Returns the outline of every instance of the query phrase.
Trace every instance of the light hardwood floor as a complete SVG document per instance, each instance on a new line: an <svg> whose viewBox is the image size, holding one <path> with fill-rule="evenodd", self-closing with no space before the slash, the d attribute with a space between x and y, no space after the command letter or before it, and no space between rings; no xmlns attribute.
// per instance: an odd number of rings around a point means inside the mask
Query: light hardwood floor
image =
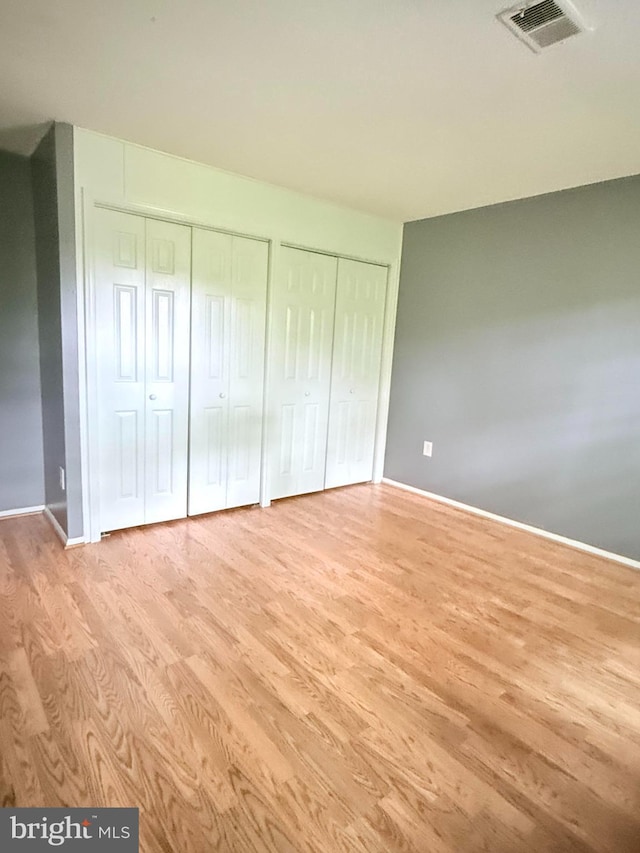
<svg viewBox="0 0 640 853"><path fill-rule="evenodd" d="M100 544L64 552L42 516L0 520L0 798L4 806L140 806L143 853L252 853L319 853L420 851L426 853L640 852L640 573L383 485L354 487L280 502L265 510L252 508L114 534Z"/></svg>

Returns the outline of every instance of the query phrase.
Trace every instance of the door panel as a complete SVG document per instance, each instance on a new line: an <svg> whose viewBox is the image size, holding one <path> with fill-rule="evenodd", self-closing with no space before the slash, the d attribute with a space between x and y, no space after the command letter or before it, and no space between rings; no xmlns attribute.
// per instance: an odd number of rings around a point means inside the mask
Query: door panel
<svg viewBox="0 0 640 853"><path fill-rule="evenodd" d="M190 313L191 265L191 229L186 226L152 220L146 220L147 247L146 294L146 396L145 523L185 517L187 507Z"/></svg>
<svg viewBox="0 0 640 853"><path fill-rule="evenodd" d="M263 408L264 351L268 260L268 245L263 242L194 228L193 242L192 367L189 515L253 503L259 501Z"/></svg>
<svg viewBox="0 0 640 853"><path fill-rule="evenodd" d="M230 429L228 480L229 486L239 489L246 484L252 475L251 458L251 406L237 406L230 408ZM258 502L254 496L250 502Z"/></svg>
<svg viewBox="0 0 640 853"><path fill-rule="evenodd" d="M230 420L228 460L227 508L257 503L260 498L260 489L264 408L264 387L266 306L268 271L268 243L239 237L232 237L232 286L229 394Z"/></svg>
<svg viewBox="0 0 640 853"><path fill-rule="evenodd" d="M228 424L228 404L231 292L231 256L232 236L194 228L193 235L191 378L189 503L189 515L226 508Z"/></svg>
<svg viewBox="0 0 640 853"><path fill-rule="evenodd" d="M137 411L116 411L115 414L118 425L115 438L115 452L111 463L115 468L116 474L119 474L118 497L122 499L130 499L138 496L140 479L138 456L139 450L139 420Z"/></svg>
<svg viewBox="0 0 640 853"><path fill-rule="evenodd" d="M294 444L296 409L296 404L285 404L280 407L279 415L280 447L279 466L277 470L278 474L282 477L293 477L294 473Z"/></svg>
<svg viewBox="0 0 640 853"><path fill-rule="evenodd" d="M273 456L270 489L272 499L319 490L324 487L325 466L337 266L337 258L311 252L283 247L280 254L280 265L274 286L273 303L272 392L272 410L274 414L273 446L277 449Z"/></svg>
<svg viewBox="0 0 640 853"><path fill-rule="evenodd" d="M152 382L173 382L174 348L174 334L173 329L175 312L174 307L173 291L154 289L152 293L152 359L149 377Z"/></svg>
<svg viewBox="0 0 640 853"><path fill-rule="evenodd" d="M304 422L303 437L303 445L302 468L304 473L317 471L324 463L324 451L324 442L319 434L322 418L321 403L305 403L303 406L303 418Z"/></svg>
<svg viewBox="0 0 640 853"><path fill-rule="evenodd" d="M371 480L372 476L386 295L387 269L376 265L344 259L338 261L338 276L335 319L335 339L333 357L327 455L326 488Z"/></svg>
<svg viewBox="0 0 640 853"><path fill-rule="evenodd" d="M138 356L139 334L137 312L138 297L136 286L116 285L114 289L115 313L114 323L116 368L115 373L116 381L137 381L138 373Z"/></svg>
<svg viewBox="0 0 640 853"><path fill-rule="evenodd" d="M150 433L153 437L150 450L154 460L153 471L155 476L151 492L155 495L165 495L173 493L173 478L172 474L174 465L174 445L173 412L169 410L155 410L152 412Z"/></svg>
<svg viewBox="0 0 640 853"><path fill-rule="evenodd" d="M143 218L98 208L95 213L94 226L95 297L98 404L97 430L99 447L100 513L101 530L106 531L142 524L145 519L144 474L145 353L144 348L145 276L145 222Z"/></svg>
<svg viewBox="0 0 640 853"><path fill-rule="evenodd" d="M206 452L203 461L206 465L206 486L224 490L226 481L226 453L224 419L227 408L221 405L204 409L206 428L206 441L205 448Z"/></svg>

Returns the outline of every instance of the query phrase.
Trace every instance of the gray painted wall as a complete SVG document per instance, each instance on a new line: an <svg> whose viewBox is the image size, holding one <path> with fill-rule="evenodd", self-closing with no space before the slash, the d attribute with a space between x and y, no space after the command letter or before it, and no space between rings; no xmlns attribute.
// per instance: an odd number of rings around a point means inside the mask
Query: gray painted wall
<svg viewBox="0 0 640 853"><path fill-rule="evenodd" d="M412 223L405 225L385 473L387 477L632 558L640 559L640 180L639 176ZM434 441L433 459L421 456L423 439Z"/></svg>
<svg viewBox="0 0 640 853"><path fill-rule="evenodd" d="M0 151L0 511L40 505L44 504L43 458L36 280L35 245L29 159Z"/></svg>
<svg viewBox="0 0 640 853"><path fill-rule="evenodd" d="M42 410L44 457L45 502L70 538L82 536L82 501L80 479L80 458L76 305L75 244L72 126L56 123L50 128L32 157L32 169L38 280L38 311L42 392ZM61 489L59 471L64 466L66 474L66 490Z"/></svg>
<svg viewBox="0 0 640 853"><path fill-rule="evenodd" d="M52 125L31 158L33 188L38 287L38 311L44 457L45 502L64 530L67 530L66 494L61 488L59 481L59 466L65 467L64 418L62 375L62 346L61 325L56 173L55 164L55 131Z"/></svg>

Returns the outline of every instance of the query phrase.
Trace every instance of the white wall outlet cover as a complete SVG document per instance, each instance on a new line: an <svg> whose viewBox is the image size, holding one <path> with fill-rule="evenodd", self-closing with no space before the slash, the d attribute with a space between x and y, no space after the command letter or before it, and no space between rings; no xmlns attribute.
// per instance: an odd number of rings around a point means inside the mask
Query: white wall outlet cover
<svg viewBox="0 0 640 853"><path fill-rule="evenodd" d="M432 457L433 443L430 441L424 441L423 446L423 455L428 457Z"/></svg>

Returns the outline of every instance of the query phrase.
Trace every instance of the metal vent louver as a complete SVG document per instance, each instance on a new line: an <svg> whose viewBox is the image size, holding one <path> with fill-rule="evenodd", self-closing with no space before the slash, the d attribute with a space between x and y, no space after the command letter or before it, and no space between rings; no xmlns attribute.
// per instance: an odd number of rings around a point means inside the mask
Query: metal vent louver
<svg viewBox="0 0 640 853"><path fill-rule="evenodd" d="M571 3L566 0L541 0L541 2L523 3L505 10L498 14L497 18L522 41L536 53L555 44L586 31L588 29Z"/></svg>

